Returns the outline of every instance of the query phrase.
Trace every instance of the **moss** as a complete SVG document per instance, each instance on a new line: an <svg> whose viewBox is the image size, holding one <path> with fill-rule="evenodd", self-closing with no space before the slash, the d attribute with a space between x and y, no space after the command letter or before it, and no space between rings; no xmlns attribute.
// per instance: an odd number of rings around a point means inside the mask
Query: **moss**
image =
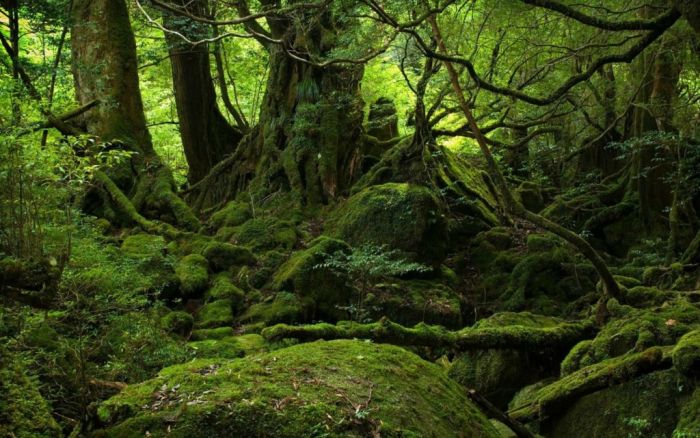
<svg viewBox="0 0 700 438"><path fill-rule="evenodd" d="M194 318L188 313L181 311L174 311L167 314L161 318L160 323L161 327L166 331L170 333L177 334L184 337L189 334L194 324Z"/></svg>
<svg viewBox="0 0 700 438"><path fill-rule="evenodd" d="M193 330L190 336L190 340L194 341L223 339L234 335L234 329L230 325L225 327L219 327L211 329L199 329Z"/></svg>
<svg viewBox="0 0 700 438"><path fill-rule="evenodd" d="M166 245L165 240L162 236L152 235L150 234L141 233L129 236L123 241L121 248L122 252L130 256L137 257L144 257L153 258L162 256L164 254Z"/></svg>
<svg viewBox="0 0 700 438"><path fill-rule="evenodd" d="M673 438L691 438L700 436L700 388L696 388L688 402L683 407L681 411L679 420L673 433Z"/></svg>
<svg viewBox="0 0 700 438"><path fill-rule="evenodd" d="M196 315L195 326L198 328L210 328L222 326L229 326L233 324L233 320L232 301L229 299L223 299L208 303L201 307Z"/></svg>
<svg viewBox="0 0 700 438"><path fill-rule="evenodd" d="M591 342L580 346L569 354L565 360L567 373L601 361L633 352L639 352L653 346L665 346L675 344L677 340L700 322L700 310L697 306L682 299L678 299L666 303L661 307L649 309L635 309L628 306L608 305L612 315L612 320L606 324Z"/></svg>
<svg viewBox="0 0 700 438"><path fill-rule="evenodd" d="M264 323L264 325L269 325L279 323L292 323L299 322L302 318L302 305L298 298L293 294L285 292L280 292L275 295L273 299L252 305L247 310L238 320L243 323Z"/></svg>
<svg viewBox="0 0 700 438"><path fill-rule="evenodd" d="M544 234L536 233L532 233L527 235L527 245L528 251L535 252L549 251L557 247L562 246L562 241L556 236L552 234L548 233Z"/></svg>
<svg viewBox="0 0 700 438"><path fill-rule="evenodd" d="M198 254L190 254L179 260L175 268L175 272L180 284L181 290L184 296L189 297L195 297L200 296L207 289L209 278L207 259Z"/></svg>
<svg viewBox="0 0 700 438"><path fill-rule="evenodd" d="M271 250L280 248L286 250L291 250L296 244L298 239L298 235L295 223L292 221L281 220L276 217L271 216L263 218L255 218L247 221L234 229L229 237L230 241L239 245L246 246L255 251Z"/></svg>
<svg viewBox="0 0 700 438"><path fill-rule="evenodd" d="M350 198L333 213L327 225L327 233L331 236L347 241L351 246L360 246L364 244L386 245L390 248L404 252L414 260L437 267L444 260L448 242L447 233L447 225L439 202L430 190L421 186L409 184L390 183L366 188Z"/></svg>
<svg viewBox="0 0 700 438"><path fill-rule="evenodd" d="M233 266L250 265L255 263L256 259L252 252L247 248L226 243L216 242L212 242L202 252L203 256L208 260L209 264L213 271L218 272L226 270Z"/></svg>
<svg viewBox="0 0 700 438"><path fill-rule="evenodd" d="M242 357L245 355L245 351L240 346L235 336L218 339L212 339L190 342L187 345L189 349L193 350L193 355L197 358L221 358L232 359Z"/></svg>
<svg viewBox="0 0 700 438"><path fill-rule="evenodd" d="M642 307L659 306L673 298L675 294L672 292L663 291L655 287L641 286L635 286L627 289L623 289L625 303L637 307Z"/></svg>
<svg viewBox="0 0 700 438"><path fill-rule="evenodd" d="M690 376L700 376L700 330L695 330L685 334L678 342L674 348L672 354L673 364L676 370L685 375Z"/></svg>
<svg viewBox="0 0 700 438"><path fill-rule="evenodd" d="M465 387L475 389L497 406L505 407L518 390L545 377L555 375L558 370L558 362L565 353L558 349L541 350L513 349L486 349L466 352L456 358L449 372L450 376ZM527 327L540 328L555 327L563 322L560 319L523 312L523 313L504 312L494 315L475 324L474 329L513 327Z"/></svg>
<svg viewBox="0 0 700 438"><path fill-rule="evenodd" d="M498 433L466 396L464 392L447 378L439 366L424 361L401 348L356 341L333 341L298 345L260 356L233 360L200 360L163 370L159 378L126 388L123 392L101 405L101 419L105 422L104 436L111 437L143 435L147 432L152 436L195 437L232 435L291 437L320 435L329 436L365 436L375 430L383 436L468 437L497 437Z"/></svg>
<svg viewBox="0 0 700 438"><path fill-rule="evenodd" d="M339 251L350 252L349 246L344 242L322 236L310 242L307 249L295 252L277 271L273 276L272 289L294 291L301 299L308 312L316 318L340 319L344 316L337 308L338 305L348 305L351 293L344 279L331 269L318 267L329 255Z"/></svg>
<svg viewBox="0 0 700 438"><path fill-rule="evenodd" d="M540 212L545 206L545 204L540 186L538 184L528 181L523 181L515 191L514 195L523 205L524 207L533 212Z"/></svg>
<svg viewBox="0 0 700 438"><path fill-rule="evenodd" d="M206 302L210 302L214 301L227 299L231 301L234 312L239 312L243 307L245 299L245 293L239 287L234 284L227 273L221 273L213 277L212 286L207 291L204 296Z"/></svg>
<svg viewBox="0 0 700 438"><path fill-rule="evenodd" d="M223 227L234 227L242 224L251 218L252 215L248 204L235 201L232 201L211 216L210 222L215 229L219 229Z"/></svg>
<svg viewBox="0 0 700 438"><path fill-rule="evenodd" d="M62 437L61 429L51 415L50 407L40 394L38 383L26 374L27 364L23 364L16 355L12 354L4 345L0 344L0 436L23 438L38 437Z"/></svg>
<svg viewBox="0 0 700 438"><path fill-rule="evenodd" d="M583 430L586 436L607 437L613 438L622 437L658 437L683 436L672 434L680 416L681 407L688 401L688 383L671 370L651 373L622 384L603 389L592 394L582 397L560 415L553 416L540 427L543 435L554 438L580 436Z"/></svg>
<svg viewBox="0 0 700 438"><path fill-rule="evenodd" d="M374 299L366 302L367 306L373 308L377 318L384 316L398 323L406 325L413 325L420 322L431 324L440 324L450 328L457 328L462 327L462 321L460 303L460 299L456 292L448 286L430 280L407 280L395 279L390 283L379 284L375 288Z"/></svg>

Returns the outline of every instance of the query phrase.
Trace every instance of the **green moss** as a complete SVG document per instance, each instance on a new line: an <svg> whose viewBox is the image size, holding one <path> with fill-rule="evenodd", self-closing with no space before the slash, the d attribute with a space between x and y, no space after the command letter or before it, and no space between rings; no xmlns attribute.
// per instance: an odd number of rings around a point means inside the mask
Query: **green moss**
<svg viewBox="0 0 700 438"><path fill-rule="evenodd" d="M233 359L245 356L245 352L238 343L236 336L219 339L212 339L190 342L186 345L193 351L193 356L200 358L218 358Z"/></svg>
<svg viewBox="0 0 700 438"><path fill-rule="evenodd" d="M673 345L683 335L700 323L700 309L693 304L681 299L665 303L659 308L645 309L635 309L628 306L608 306L613 315L612 320L602 328L596 337L590 343L582 344L571 352L565 360L566 366L566 372L570 373L583 367L597 363L603 360L634 352L640 352L652 346L662 346Z"/></svg>
<svg viewBox="0 0 700 438"><path fill-rule="evenodd" d="M62 436L60 427L52 417L50 407L40 394L38 383L26 374L27 364L23 364L18 357L11 353L4 345L0 344L0 436L23 438L46 437L58 437Z"/></svg>
<svg viewBox="0 0 700 438"><path fill-rule="evenodd" d="M122 252L130 256L137 257L159 257L164 254L166 245L165 240L162 236L151 235L151 234L141 233L129 236L123 241L121 248Z"/></svg>
<svg viewBox="0 0 700 438"><path fill-rule="evenodd" d="M161 327L167 332L177 334L181 336L187 336L190 332L194 324L194 318L188 313L181 311L174 311L167 314L161 318L160 323Z"/></svg>
<svg viewBox="0 0 700 438"><path fill-rule="evenodd" d="M210 328L222 326L229 326L233 324L233 320L232 301L229 299L223 299L208 303L201 307L196 315L195 326L198 328Z"/></svg>
<svg viewBox="0 0 700 438"><path fill-rule="evenodd" d="M505 349L486 349L465 352L456 358L449 372L451 377L467 388L474 388L495 404L504 408L517 391L530 384L557 373L557 358L561 358L565 353L553 349L546 351L536 351ZM474 329L513 327L530 327L541 328L554 327L564 322L556 318L538 315L527 312L519 313L506 312L496 314L475 324Z"/></svg>
<svg viewBox="0 0 700 438"><path fill-rule="evenodd" d="M447 247L447 224L439 202L430 190L421 186L409 184L390 183L377 186L372 186L352 196L333 213L327 225L327 233L331 236L344 240L353 246L360 246L364 244L386 245L390 248L404 252L414 260L437 267L444 260Z"/></svg>
<svg viewBox="0 0 700 438"><path fill-rule="evenodd" d="M249 307L245 313L237 319L243 323L264 323L264 325L269 325L279 323L292 323L299 322L302 318L302 305L298 298L293 294L285 292L275 294L274 298L260 303L255 304Z"/></svg>
<svg viewBox="0 0 700 438"><path fill-rule="evenodd" d="M557 247L562 246L562 241L558 237L548 233L544 234L536 233L532 233L527 235L527 245L528 251L535 252L549 251Z"/></svg>
<svg viewBox="0 0 700 438"><path fill-rule="evenodd" d="M234 329L230 325L225 327L219 327L211 329L199 329L193 330L190 336L190 340L194 341L223 339L234 335Z"/></svg>
<svg viewBox="0 0 700 438"><path fill-rule="evenodd" d="M252 219L247 221L234 229L229 238L230 242L248 247L255 251L270 250L280 248L286 250L290 250L296 245L298 238L296 226L293 221L280 220L276 217L271 216L269 217Z"/></svg>
<svg viewBox="0 0 700 438"><path fill-rule="evenodd" d="M700 330L695 330L685 334L677 343L673 350L672 356L675 369L681 373L688 376L700 376Z"/></svg>
<svg viewBox="0 0 700 438"><path fill-rule="evenodd" d="M250 265L255 263L256 259L252 252L247 248L226 243L216 242L212 242L203 250L202 254L208 261L213 271L217 272L226 270L233 266Z"/></svg>
<svg viewBox="0 0 700 438"><path fill-rule="evenodd" d="M245 299L245 293L238 287L234 284L227 273L222 273L217 275L213 278L212 285L207 291L204 296L206 302L210 302L220 300L227 299L231 301L234 312L240 311L243 307Z"/></svg>
<svg viewBox="0 0 700 438"><path fill-rule="evenodd" d="M688 402L683 407L681 411L679 420L673 433L673 438L692 438L700 436L700 388L696 388Z"/></svg>
<svg viewBox="0 0 700 438"><path fill-rule="evenodd" d="M305 307L315 318L323 318L336 319L344 317L336 306L348 304L351 294L344 278L340 277L338 273L328 268L322 268L318 266L325 260L327 256L339 251L350 252L349 246L344 242L322 236L309 243L309 247L304 250L295 252L278 270L273 276L272 289L294 291L301 299Z"/></svg>
<svg viewBox="0 0 700 438"><path fill-rule="evenodd" d="M191 297L201 296L208 286L209 276L207 259L198 254L190 254L179 260L175 268L175 272L180 284L181 290L184 296Z"/></svg>
<svg viewBox="0 0 700 438"><path fill-rule="evenodd" d="M366 300L366 306L373 308L376 319L385 316L398 323L406 325L413 325L420 322L431 324L440 324L450 328L457 328L462 327L462 321L459 295L454 290L443 284L427 280L407 280L395 279L390 283L377 284L371 299Z"/></svg>
<svg viewBox="0 0 700 438"><path fill-rule="evenodd" d="M151 436L196 437L227 435L293 437L321 434L325 436L366 436L369 431L377 430L382 436L469 437L497 437L498 433L466 396L464 392L447 378L439 366L426 362L401 348L356 341L332 341L298 345L260 356L233 360L200 360L163 370L159 378L126 388L123 392L104 403L100 409L105 426L104 435L110 437L142 435L148 432ZM158 409L152 408L159 399Z"/></svg>
<svg viewBox="0 0 700 438"><path fill-rule="evenodd" d="M580 436L584 430L586 436L607 437L630 437L634 438L653 437L681 437L673 433L681 413L681 407L686 404L689 396L688 383L671 370L651 373L622 384L603 389L579 399L569 407L562 406L563 412L553 416L541 426L542 435L554 437L569 437Z"/></svg>
<svg viewBox="0 0 700 438"><path fill-rule="evenodd" d="M234 227L242 224L251 218L252 215L248 204L235 201L231 201L220 210L213 214L210 221L212 225L215 229L219 229L223 227Z"/></svg>
<svg viewBox="0 0 700 438"><path fill-rule="evenodd" d="M514 195L529 211L538 212L542 210L545 206L541 189L538 184L528 181L523 181L515 191Z"/></svg>

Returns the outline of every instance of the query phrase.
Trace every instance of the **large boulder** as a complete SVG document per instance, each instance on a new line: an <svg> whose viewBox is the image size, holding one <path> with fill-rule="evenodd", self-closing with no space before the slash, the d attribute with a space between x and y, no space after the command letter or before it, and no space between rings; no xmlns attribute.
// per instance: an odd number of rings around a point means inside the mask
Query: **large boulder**
<svg viewBox="0 0 700 438"><path fill-rule="evenodd" d="M372 436L471 437L487 438L500 436L486 418L472 403L461 388L446 376L442 368L398 347L350 340L302 344L265 354L238 359L203 359L164 369L157 378L129 387L99 407L98 416L103 428L97 435L108 437L145 436L191 437L230 436L290 437L310 436L347 437Z"/></svg>
<svg viewBox="0 0 700 438"><path fill-rule="evenodd" d="M436 267L444 260L448 244L447 224L440 203L431 191L427 187L405 183L388 183L369 187L352 196L333 213L327 225L327 234L345 241L352 246L358 246L366 244L385 245L389 248L404 252L410 259Z"/></svg>

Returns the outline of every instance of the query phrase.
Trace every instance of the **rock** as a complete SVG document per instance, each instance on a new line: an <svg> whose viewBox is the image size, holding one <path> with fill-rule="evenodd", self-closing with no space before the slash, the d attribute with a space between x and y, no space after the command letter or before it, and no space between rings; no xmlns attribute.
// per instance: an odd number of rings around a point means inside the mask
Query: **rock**
<svg viewBox="0 0 700 438"><path fill-rule="evenodd" d="M352 246L360 246L364 244L384 245L393 250L399 250L407 254L409 259L436 267L444 260L448 244L447 224L439 202L430 190L422 186L404 183L388 183L383 185L371 186L352 196L333 213L327 225L328 235L345 241Z"/></svg>
<svg viewBox="0 0 700 438"><path fill-rule="evenodd" d="M99 407L98 416L103 429L99 434L106 437L134 436L169 437L250 436L290 437L313 436L315 432L325 436L362 437L378 433L382 436L459 437L495 438L501 435L472 403L461 388L445 376L442 368L398 347L350 340L302 344L265 354L238 359L201 359L162 370L159 377L137 385L131 385Z"/></svg>
<svg viewBox="0 0 700 438"><path fill-rule="evenodd" d="M226 243L218 242L211 242L204 250L202 254L207 260L211 268L214 272L218 272L226 270L233 266L250 265L255 263L256 259L252 252L247 248Z"/></svg>
<svg viewBox="0 0 700 438"><path fill-rule="evenodd" d="M189 313L181 311L174 311L167 314L161 318L160 323L161 326L165 331L185 337L189 334L194 324L194 319Z"/></svg>
<svg viewBox="0 0 700 438"><path fill-rule="evenodd" d="M207 259L198 254L190 254L179 260L175 268L175 272L180 284L181 291L184 297L191 298L201 296L203 292L207 289L209 278Z"/></svg>
<svg viewBox="0 0 700 438"><path fill-rule="evenodd" d="M232 303L231 299L222 299L206 304L200 308L195 321L195 326L198 328L211 328L223 326L229 326L233 324L233 318Z"/></svg>

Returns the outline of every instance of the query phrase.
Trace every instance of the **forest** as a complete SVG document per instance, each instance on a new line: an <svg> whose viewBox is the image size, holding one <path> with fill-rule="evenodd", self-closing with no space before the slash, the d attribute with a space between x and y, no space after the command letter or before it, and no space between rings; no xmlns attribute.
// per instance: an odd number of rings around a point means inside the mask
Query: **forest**
<svg viewBox="0 0 700 438"><path fill-rule="evenodd" d="M694 0L11 0L0 2L0 437L266 437L700 438L700 2Z"/></svg>

